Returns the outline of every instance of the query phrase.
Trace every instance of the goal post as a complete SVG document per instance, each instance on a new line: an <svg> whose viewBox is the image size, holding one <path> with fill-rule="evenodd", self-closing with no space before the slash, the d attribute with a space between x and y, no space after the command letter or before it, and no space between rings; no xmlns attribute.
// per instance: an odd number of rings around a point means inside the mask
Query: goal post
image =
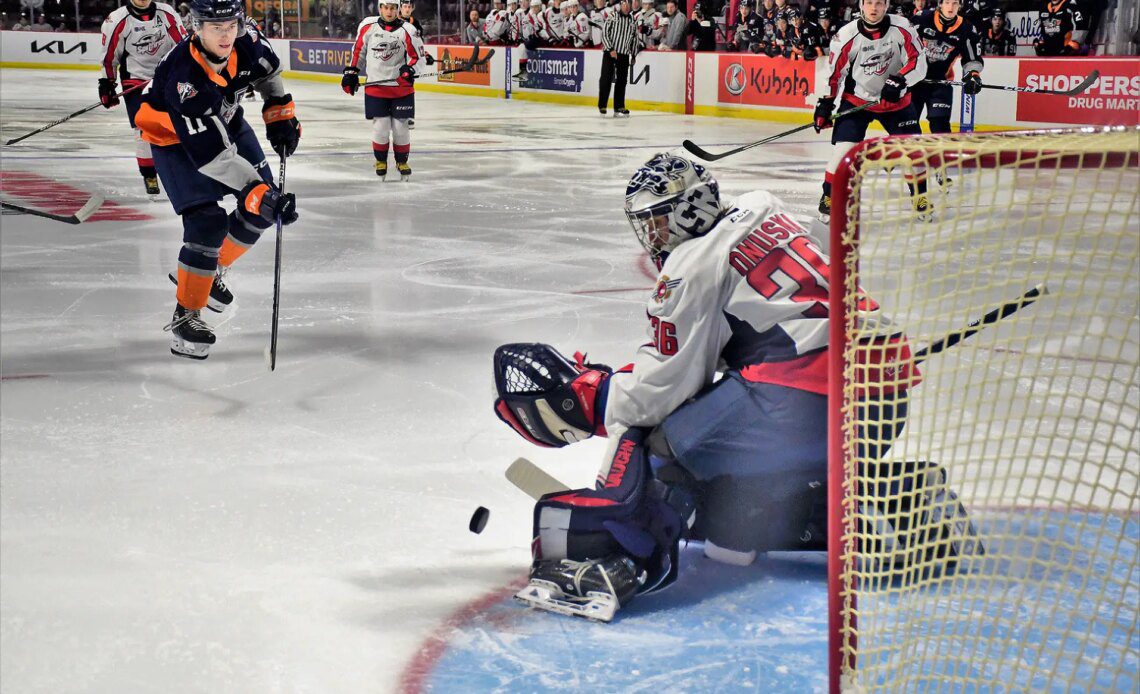
<svg viewBox="0 0 1140 694"><path fill-rule="evenodd" d="M830 236L829 603L829 662L831 691L1136 691L1140 686L1140 291L1140 129L1106 129L882 138L859 144L835 172ZM919 218L911 190L925 179L934 220ZM944 350L924 349L953 334Z"/></svg>

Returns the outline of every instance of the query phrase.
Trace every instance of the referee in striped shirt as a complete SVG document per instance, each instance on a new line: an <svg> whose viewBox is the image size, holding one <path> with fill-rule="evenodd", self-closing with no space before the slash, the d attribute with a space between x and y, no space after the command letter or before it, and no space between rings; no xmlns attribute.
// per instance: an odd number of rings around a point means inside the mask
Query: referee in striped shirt
<svg viewBox="0 0 1140 694"><path fill-rule="evenodd" d="M606 116L611 84L614 84L614 117L629 117L629 112L625 107L625 94L630 64L638 49L639 45L635 21L631 14L630 0L620 0L619 11L611 16L604 25L602 33L602 42L603 48L598 107L601 114Z"/></svg>

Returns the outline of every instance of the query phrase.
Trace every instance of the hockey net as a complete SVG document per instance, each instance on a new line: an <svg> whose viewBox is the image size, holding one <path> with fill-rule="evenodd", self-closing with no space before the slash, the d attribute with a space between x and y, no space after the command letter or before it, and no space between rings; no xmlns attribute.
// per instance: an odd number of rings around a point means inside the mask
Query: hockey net
<svg viewBox="0 0 1140 694"><path fill-rule="evenodd" d="M1103 130L873 139L854 151L836 177L831 233L831 389L829 570L831 691L1136 691L1140 684L1140 601L1138 476L1140 472L1140 178L1137 171L1140 130ZM1010 302L1015 309L942 352L921 350ZM927 176L934 221L919 220L907 185ZM868 364L901 360L918 364L919 374L891 368L868 368ZM911 352L886 344L882 334L905 332ZM979 546L960 541L968 535L955 494L974 529Z"/></svg>

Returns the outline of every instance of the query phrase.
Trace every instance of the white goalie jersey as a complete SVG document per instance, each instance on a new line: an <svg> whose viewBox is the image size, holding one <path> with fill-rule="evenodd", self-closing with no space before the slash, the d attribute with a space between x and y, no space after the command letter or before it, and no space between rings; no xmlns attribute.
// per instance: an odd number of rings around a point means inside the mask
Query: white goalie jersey
<svg viewBox="0 0 1140 694"><path fill-rule="evenodd" d="M801 225L794 220L781 201L763 190L743 195L706 236L682 243L665 261L647 305L650 341L637 352L632 373L615 373L610 380L604 423L611 436L631 426L654 426L714 379L717 370L735 369L749 380L775 383L812 392L827 393L826 352L828 341L827 298L828 260Z"/></svg>

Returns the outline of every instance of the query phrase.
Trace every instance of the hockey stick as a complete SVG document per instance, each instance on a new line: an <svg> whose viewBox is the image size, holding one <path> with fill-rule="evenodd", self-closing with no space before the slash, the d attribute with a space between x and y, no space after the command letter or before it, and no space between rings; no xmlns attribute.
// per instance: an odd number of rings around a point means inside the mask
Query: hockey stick
<svg viewBox="0 0 1140 694"><path fill-rule="evenodd" d="M71 215L58 215L6 202L0 201L0 207L23 213L46 218L69 224L77 225L87 220L104 202L104 198L98 195L94 195L77 211Z"/></svg>
<svg viewBox="0 0 1140 694"><path fill-rule="evenodd" d="M981 88L1016 92L1038 94L1072 96L1078 95L1086 91L1100 76L1099 71L1094 69L1087 77L1078 84L1068 90L1056 90L1000 85L981 84ZM956 80L926 80L926 84L941 85L962 86L964 82Z"/></svg>
<svg viewBox="0 0 1140 694"><path fill-rule="evenodd" d="M429 77L434 77L461 72L469 71L475 67L485 65L496 52L493 48L488 51L486 55L481 58L476 59L479 47L476 45L473 50L471 57L467 62L458 67L420 75L415 78L418 79ZM360 85L362 87L396 83L400 78L389 79L367 82Z"/></svg>
<svg viewBox="0 0 1140 694"><path fill-rule="evenodd" d="M956 330L937 340L914 354L914 361L916 365L972 336L987 326L1007 317L1024 307L1031 305L1039 298L1050 294L1046 284L1041 283L1026 291L1022 296L1015 300L1007 302L985 314L982 318L971 322L965 327Z"/></svg>
<svg viewBox="0 0 1140 694"><path fill-rule="evenodd" d="M515 486L533 499L538 500L546 494L569 491L569 487L547 473L532 462L520 456L505 470L505 477Z"/></svg>
<svg viewBox="0 0 1140 694"><path fill-rule="evenodd" d="M102 105L102 100L53 122L39 128L19 137L11 139L5 142L5 146L15 144L63 123L85 113L86 113ZM115 95L116 98L123 96L146 85L150 81L146 81L135 85Z"/></svg>
<svg viewBox="0 0 1140 694"><path fill-rule="evenodd" d="M279 319L280 295L282 257L283 223L280 213L278 213L276 221L276 232L274 278L272 310L271 339L267 354L268 367L271 372L275 370ZM283 197L285 193L286 165L287 157L282 149L279 176L279 192Z"/></svg>
<svg viewBox="0 0 1140 694"><path fill-rule="evenodd" d="M690 153L705 161L716 161L758 146L763 145L815 126L814 119L813 122L800 126L743 146L717 154L710 153L688 139L683 141L682 146ZM876 101L858 106L836 115L835 119L868 109L880 103Z"/></svg>

